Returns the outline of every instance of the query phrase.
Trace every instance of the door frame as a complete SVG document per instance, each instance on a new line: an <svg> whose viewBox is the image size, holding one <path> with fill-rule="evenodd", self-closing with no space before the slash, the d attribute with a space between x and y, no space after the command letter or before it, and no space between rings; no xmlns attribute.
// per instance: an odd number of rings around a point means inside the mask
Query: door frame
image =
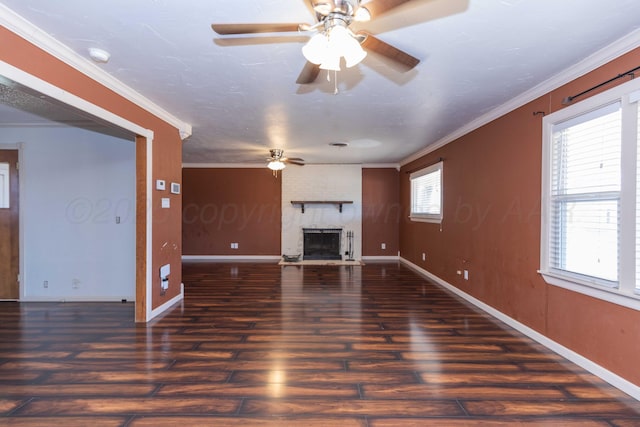
<svg viewBox="0 0 640 427"><path fill-rule="evenodd" d="M9 64L0 60L0 77L4 77L48 97L77 109L88 113L97 118L134 134L137 153L140 142L144 141L144 147L141 153L136 155L136 261L135 288L135 322L146 322L153 317L151 301L152 287L152 209L151 203L153 168L152 153L154 132L124 118ZM28 279L25 274L24 264L24 209L20 209L19 219L20 293L20 299L26 298L24 284ZM23 195L23 179L20 179L20 191ZM22 155L22 148L18 146L20 163Z"/></svg>
<svg viewBox="0 0 640 427"><path fill-rule="evenodd" d="M23 211L21 203L21 196L23 189L23 182L19 166L17 167L18 182L18 296L17 300L20 300L23 294L22 291L23 252L22 248L23 246L23 227L22 220L23 222L22 213ZM18 158L17 163L20 164L22 157L22 143L0 143L0 150L17 150L18 154ZM12 301L14 299L6 299Z"/></svg>

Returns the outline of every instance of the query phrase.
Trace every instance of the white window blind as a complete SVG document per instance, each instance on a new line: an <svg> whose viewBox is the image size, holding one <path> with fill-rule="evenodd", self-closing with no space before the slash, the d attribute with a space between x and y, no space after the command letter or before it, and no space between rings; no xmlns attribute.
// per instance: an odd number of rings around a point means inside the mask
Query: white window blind
<svg viewBox="0 0 640 427"><path fill-rule="evenodd" d="M551 165L549 263L551 268L585 277L600 284L615 287L618 281L620 204L621 178L621 104L617 102L589 112L578 117L554 125L552 137L552 156Z"/></svg>
<svg viewBox="0 0 640 427"><path fill-rule="evenodd" d="M442 218L442 162L440 162L421 170L410 174L411 188L411 208L410 219L434 222L440 222Z"/></svg>

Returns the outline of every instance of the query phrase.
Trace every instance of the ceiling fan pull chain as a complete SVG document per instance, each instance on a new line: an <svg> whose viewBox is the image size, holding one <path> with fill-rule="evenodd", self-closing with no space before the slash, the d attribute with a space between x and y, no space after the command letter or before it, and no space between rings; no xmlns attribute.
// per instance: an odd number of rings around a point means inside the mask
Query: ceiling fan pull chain
<svg viewBox="0 0 640 427"><path fill-rule="evenodd" d="M334 70L334 95L337 95L339 91L338 92L337 77L337 71Z"/></svg>

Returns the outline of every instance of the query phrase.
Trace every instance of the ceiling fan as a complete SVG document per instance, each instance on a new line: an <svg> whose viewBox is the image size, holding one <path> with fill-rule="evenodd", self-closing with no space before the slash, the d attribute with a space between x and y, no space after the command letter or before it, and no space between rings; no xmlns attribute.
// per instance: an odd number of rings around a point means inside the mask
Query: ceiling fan
<svg viewBox="0 0 640 427"><path fill-rule="evenodd" d="M350 67L360 62L367 55L366 51L371 51L390 59L407 71L415 67L420 60L364 31L353 32L350 28L351 22L367 22L411 0L370 0L363 4L358 0L308 0L316 18L316 24L298 23L225 24L212 24L212 28L217 34L226 35L285 32L316 32L302 49L307 62L297 80L297 84L309 84L315 81L321 69L339 71L341 59L345 58L345 66Z"/></svg>
<svg viewBox="0 0 640 427"><path fill-rule="evenodd" d="M304 160L300 158L290 158L284 157L284 151L281 149L270 149L270 156L266 159L268 162L267 167L273 171L275 176L276 172L285 168L286 164L298 165L299 166L304 166Z"/></svg>

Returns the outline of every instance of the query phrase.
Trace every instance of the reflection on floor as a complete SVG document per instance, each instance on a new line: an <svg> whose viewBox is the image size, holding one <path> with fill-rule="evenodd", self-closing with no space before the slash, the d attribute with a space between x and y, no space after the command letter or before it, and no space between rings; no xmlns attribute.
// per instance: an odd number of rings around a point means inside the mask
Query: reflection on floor
<svg viewBox="0 0 640 427"><path fill-rule="evenodd" d="M291 261L287 261L283 260L279 262L279 265L283 265L316 266L328 265L339 266L359 266L364 265L364 262L359 260L309 260Z"/></svg>
<svg viewBox="0 0 640 427"><path fill-rule="evenodd" d="M149 325L133 324L133 304L105 303L2 303L0 307L0 424L24 426L341 426L636 426L640 425L640 403L495 320L469 306L401 265L372 263L362 266L317 266L283 267L273 263L189 263L184 266L185 301Z"/></svg>

